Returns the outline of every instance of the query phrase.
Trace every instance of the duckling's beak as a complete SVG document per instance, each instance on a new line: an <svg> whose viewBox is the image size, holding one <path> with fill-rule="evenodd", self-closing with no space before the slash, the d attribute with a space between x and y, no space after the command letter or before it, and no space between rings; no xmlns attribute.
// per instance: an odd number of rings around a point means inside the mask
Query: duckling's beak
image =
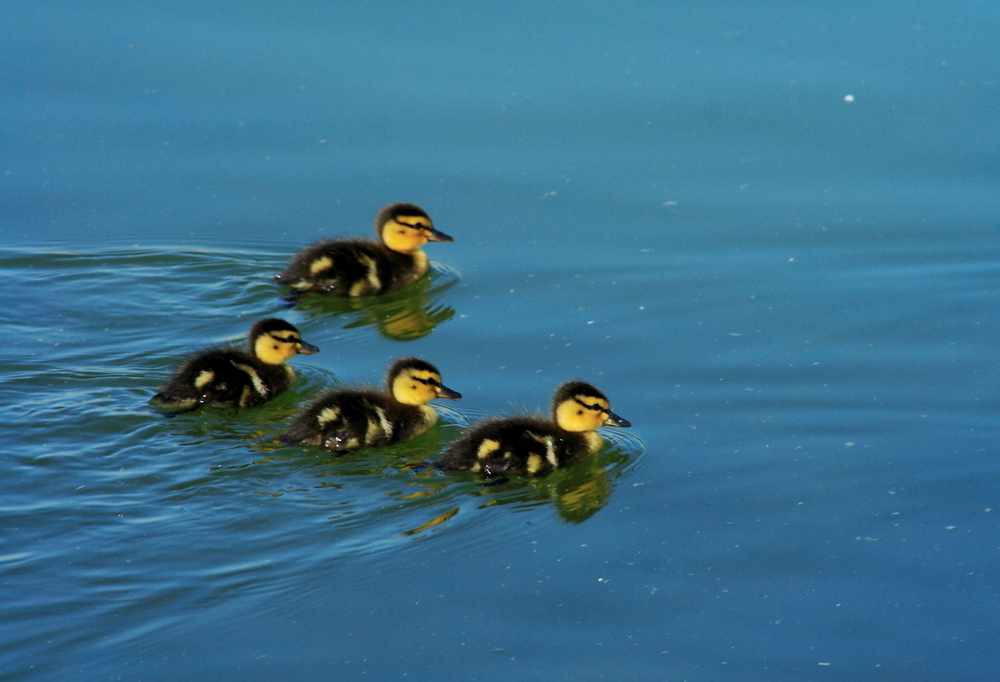
<svg viewBox="0 0 1000 682"><path fill-rule="evenodd" d="M631 426L630 422L613 413L613 412L608 411L608 417L603 424L606 426L627 427Z"/></svg>
<svg viewBox="0 0 1000 682"><path fill-rule="evenodd" d="M450 236L439 231L432 227L431 226L427 239L431 242L452 242L453 238Z"/></svg>
<svg viewBox="0 0 1000 682"><path fill-rule="evenodd" d="M318 347L303 341L300 341L300 346L297 350L297 354L314 354L320 351Z"/></svg>
<svg viewBox="0 0 1000 682"><path fill-rule="evenodd" d="M440 390L437 396L439 398L443 398L455 400L461 399L461 394L441 384Z"/></svg>

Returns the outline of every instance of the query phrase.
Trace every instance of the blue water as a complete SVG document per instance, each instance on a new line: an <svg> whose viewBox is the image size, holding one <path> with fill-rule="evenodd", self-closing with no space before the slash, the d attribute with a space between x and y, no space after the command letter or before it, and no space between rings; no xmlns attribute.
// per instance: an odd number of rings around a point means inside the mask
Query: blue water
<svg viewBox="0 0 1000 682"><path fill-rule="evenodd" d="M989 680L1000 674L998 379L1000 324L1000 8L994 3L793 4L567 3L123 3L5 3L0 28L0 274L3 284L0 414L5 445L0 464L0 677L13 680L532 679L687 680ZM485 415L544 410L555 385L574 376L598 385L633 427L608 434L609 446L592 460L551 477L484 488L471 476L419 468L470 422ZM420 203L455 243L429 245L430 279L378 301L307 300L289 309L270 280L299 248L332 235L369 234L376 209L395 200ZM327 386L378 382L390 358L425 356L464 400L440 406L441 426L408 444L339 458L275 440L297 408ZM254 320L275 314L291 320L322 353L293 360L300 378L291 391L256 411L213 410L165 419L146 402L186 354L215 343L240 343Z"/></svg>

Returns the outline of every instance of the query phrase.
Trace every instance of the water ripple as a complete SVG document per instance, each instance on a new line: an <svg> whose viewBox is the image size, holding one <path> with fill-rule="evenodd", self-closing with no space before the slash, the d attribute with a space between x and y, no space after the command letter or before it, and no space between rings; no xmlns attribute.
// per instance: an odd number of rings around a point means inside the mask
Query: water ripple
<svg viewBox="0 0 1000 682"><path fill-rule="evenodd" d="M332 562L363 561L440 537L470 549L487 539L462 529L498 523L490 516L554 510L561 520L577 524L598 511L643 450L641 442L629 436L609 435L610 446L586 464L539 481L517 480L492 488L465 474L446 474L424 467L458 431L482 414L460 407L440 406L441 423L422 438L395 447L338 457L315 449L284 446L276 439L295 410L312 395L358 371L345 357L365 354L375 333L391 344L419 341L455 314L448 298L459 278L452 267L435 262L430 279L374 302L308 298L289 308L268 279L282 267L284 257L269 251L161 250L138 248L90 252L0 252L0 273L16 296L0 314L11 333L0 358L1 414L19 444L6 458L0 509L7 531L0 569L12 594L5 605L5 622L22 633L7 645L30 651L46 646L73 647L87 641L126 642L176 627L176 617L159 611L167 603L171 614L220 606L233 595L292 596L305 577L320 574ZM279 314L293 321L324 352L294 361L300 379L291 390L261 408L244 411L211 409L167 419L146 402L184 355L211 344L240 343L254 318ZM98 626L88 633L62 628L54 614L72 614ZM41 592L58 581L60 593Z"/></svg>

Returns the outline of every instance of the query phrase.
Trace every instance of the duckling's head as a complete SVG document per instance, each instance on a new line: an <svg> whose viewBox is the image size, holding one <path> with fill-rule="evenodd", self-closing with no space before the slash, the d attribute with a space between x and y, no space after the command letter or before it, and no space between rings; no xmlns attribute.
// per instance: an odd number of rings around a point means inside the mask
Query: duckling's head
<svg viewBox="0 0 1000 682"><path fill-rule="evenodd" d="M276 318L267 318L257 322L251 330L249 337L250 352L261 361L267 364L282 364L297 354L312 354L318 352L319 348L303 341L297 328L284 320Z"/></svg>
<svg viewBox="0 0 1000 682"><path fill-rule="evenodd" d="M629 427L630 423L610 411L609 401L603 393L590 384L580 381L569 381L560 386L553 397L552 406L553 418L559 427L565 431L578 432L592 431L601 426L610 426Z"/></svg>
<svg viewBox="0 0 1000 682"><path fill-rule="evenodd" d="M418 206L408 203L395 203L381 209L375 218L375 230L382 241L389 249L402 253L412 253L429 242L453 242L451 237L435 229L429 215Z"/></svg>
<svg viewBox="0 0 1000 682"><path fill-rule="evenodd" d="M397 360L387 370L386 381L389 391L398 402L409 405L422 405L437 398L460 399L462 395L442 385L440 374L436 367L429 363L417 358L409 357Z"/></svg>

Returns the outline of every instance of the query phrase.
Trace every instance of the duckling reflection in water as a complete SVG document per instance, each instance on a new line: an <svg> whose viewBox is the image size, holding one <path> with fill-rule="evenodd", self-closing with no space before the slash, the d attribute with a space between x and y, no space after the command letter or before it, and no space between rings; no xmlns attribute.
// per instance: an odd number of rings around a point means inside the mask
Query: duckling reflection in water
<svg viewBox="0 0 1000 682"><path fill-rule="evenodd" d="M503 478L492 478L477 491L477 495L489 498L482 506L505 505L529 505L535 503L547 503L552 505L560 518L568 523L579 523L591 517L605 506L614 488L614 481L620 471L612 472L605 469L606 463L604 456L592 456L570 468L560 470L548 476L513 479ZM612 468L627 460L627 456L609 452Z"/></svg>
<svg viewBox="0 0 1000 682"><path fill-rule="evenodd" d="M451 319L455 313L453 308L444 305L436 306L427 305L422 307L399 308L382 312L374 319L376 327L383 337L396 341L410 341L424 337L434 330L436 326ZM366 320L360 320L344 326L350 328L370 323Z"/></svg>
<svg viewBox="0 0 1000 682"><path fill-rule="evenodd" d="M442 385L440 373L435 366L421 359L409 357L397 360L386 370L386 391L362 388L330 391L322 395L301 411L294 419L288 431L282 438L283 442L320 446L335 452L347 452L366 447L384 446L409 440L427 432L437 421L437 413L427 403L437 398L460 399L462 395Z"/></svg>
<svg viewBox="0 0 1000 682"><path fill-rule="evenodd" d="M235 348L213 348L195 355L185 362L151 400L155 405L170 409L176 413L194 410L204 405L247 408L260 405L288 389L295 380L295 372L286 362L297 354L312 354L320 351L317 347L303 341L296 327L278 317L259 320L252 328L248 338L248 351Z"/></svg>
<svg viewBox="0 0 1000 682"><path fill-rule="evenodd" d="M437 303L445 292L458 281L457 276L447 276L436 281L431 277L425 277L407 288L373 300L369 298L321 297L311 297L298 302L288 301L297 306L297 310L309 317L323 317L326 323L332 316L344 318L343 329L373 328L386 338L395 341L409 341L424 337L432 332L439 325L453 318L456 311L450 306Z"/></svg>
<svg viewBox="0 0 1000 682"><path fill-rule="evenodd" d="M274 278L275 283L288 285L293 289L293 297L313 292L335 296L352 297L381 295L398 290L422 278L428 271L428 260L421 247L429 242L452 242L451 237L436 230L428 214L417 205L406 203L395 203L380 209L375 220L375 229L380 241L355 238L325 240L305 249L297 254L285 271Z"/></svg>
<svg viewBox="0 0 1000 682"><path fill-rule="evenodd" d="M474 425L446 449L436 466L445 470L467 470L481 473L488 477L512 474L541 476L585 460L598 451L603 441L596 429L601 426L629 427L631 423L611 412L607 397L592 385L581 381L570 381L561 385L554 394L551 407L551 420L528 416L487 419Z"/></svg>

